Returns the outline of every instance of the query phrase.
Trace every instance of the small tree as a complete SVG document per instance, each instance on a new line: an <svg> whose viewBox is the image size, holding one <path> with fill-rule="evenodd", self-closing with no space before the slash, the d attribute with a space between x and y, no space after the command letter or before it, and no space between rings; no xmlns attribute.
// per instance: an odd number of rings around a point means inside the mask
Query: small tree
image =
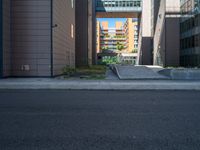
<svg viewBox="0 0 200 150"><path fill-rule="evenodd" d="M138 53L138 49L133 49L133 53Z"/></svg>
<svg viewBox="0 0 200 150"><path fill-rule="evenodd" d="M117 48L120 52L123 48L124 50L124 45L122 43L118 42L117 43Z"/></svg>

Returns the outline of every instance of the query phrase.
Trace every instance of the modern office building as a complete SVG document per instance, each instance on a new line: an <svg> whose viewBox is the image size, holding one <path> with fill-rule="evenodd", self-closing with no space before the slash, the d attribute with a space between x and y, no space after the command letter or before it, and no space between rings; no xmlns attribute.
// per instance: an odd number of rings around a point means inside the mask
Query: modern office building
<svg viewBox="0 0 200 150"><path fill-rule="evenodd" d="M87 0L55 0L0 0L0 17L1 21L0 28L1 35L0 39L0 76L6 77L9 76L25 76L30 77L37 76L46 76L48 77L62 74L62 68L66 65L70 67L96 64L96 17L113 17L138 18L139 34L138 45L136 40L132 46L125 45L124 47L130 52L138 46L139 63L145 65L152 64L166 66L177 66L179 63L179 37L179 24L180 0L165 0L167 1L158 0ZM182 17L181 22L181 65L189 64L196 65L193 61L198 60L197 52L198 50L198 23L199 13L196 13L199 9L199 0L186 0L181 2L182 10L187 9L191 3L194 7L192 11L187 11ZM135 35L125 35L132 40ZM195 39L195 42L193 42L189 39ZM123 31L128 33L128 29ZM195 11L195 14L190 14Z"/></svg>
<svg viewBox="0 0 200 150"><path fill-rule="evenodd" d="M200 66L200 0L181 0L181 47L180 56L181 54L180 60L181 66L191 67L195 67Z"/></svg>
<svg viewBox="0 0 200 150"><path fill-rule="evenodd" d="M160 0L147 0L144 4L144 0L143 2L143 8L141 20L140 24L139 47L139 56L138 63L144 65L149 65L154 64L152 65L167 66L179 66L179 61L180 55L179 57L180 45L180 1L178 0L164 0L166 1Z"/></svg>
<svg viewBox="0 0 200 150"><path fill-rule="evenodd" d="M62 69L64 66L75 67L75 31L74 33L75 25L75 5L74 1L64 0L0 0L0 20L1 26L0 30L2 34L0 34L1 38L0 51L0 70L0 76L3 77L15 76L18 77L49 77L58 75L62 74Z"/></svg>
<svg viewBox="0 0 200 150"><path fill-rule="evenodd" d="M175 66L175 67L179 66L180 62L180 35L180 0L168 0L164 1L160 1L160 6L158 12L157 20L154 33L153 44L153 63L154 65L167 66Z"/></svg>

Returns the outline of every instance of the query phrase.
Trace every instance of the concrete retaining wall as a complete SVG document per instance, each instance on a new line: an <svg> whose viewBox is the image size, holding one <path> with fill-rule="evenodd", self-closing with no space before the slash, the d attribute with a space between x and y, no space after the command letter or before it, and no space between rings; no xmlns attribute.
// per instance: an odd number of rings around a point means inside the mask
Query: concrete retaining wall
<svg viewBox="0 0 200 150"><path fill-rule="evenodd" d="M159 71L160 74L170 77L171 79L184 80L200 80L200 69L166 69Z"/></svg>

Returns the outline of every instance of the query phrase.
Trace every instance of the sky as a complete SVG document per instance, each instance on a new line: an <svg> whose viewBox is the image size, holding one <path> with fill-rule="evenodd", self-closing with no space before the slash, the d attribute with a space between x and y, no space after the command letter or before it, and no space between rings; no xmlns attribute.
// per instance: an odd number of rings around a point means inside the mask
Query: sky
<svg viewBox="0 0 200 150"><path fill-rule="evenodd" d="M115 22L118 21L125 22L126 20L126 18L97 18L97 20L101 22L104 21L108 21L109 23L109 28L115 27Z"/></svg>

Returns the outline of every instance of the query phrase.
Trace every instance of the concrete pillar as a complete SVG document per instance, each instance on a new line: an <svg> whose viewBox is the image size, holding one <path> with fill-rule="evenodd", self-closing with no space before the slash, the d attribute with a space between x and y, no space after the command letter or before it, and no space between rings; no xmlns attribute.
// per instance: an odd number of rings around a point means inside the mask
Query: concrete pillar
<svg viewBox="0 0 200 150"><path fill-rule="evenodd" d="M76 67L83 66L87 66L88 64L88 29L88 0L76 0L75 5L75 25L75 48L76 60L75 58L76 63Z"/></svg>
<svg viewBox="0 0 200 150"><path fill-rule="evenodd" d="M152 63L152 29L152 25L151 21L152 15L152 9L151 11L152 5L152 0L144 0L142 6L142 12L140 24L139 45L138 52L139 56L138 63L141 65L151 65Z"/></svg>
<svg viewBox="0 0 200 150"><path fill-rule="evenodd" d="M93 0L88 0L88 65L92 65L92 57L93 45L92 47L93 41Z"/></svg>
<svg viewBox="0 0 200 150"><path fill-rule="evenodd" d="M3 16L2 18L3 10L3 6L2 8L3 4L2 5L3 1L1 0L0 1L0 78L3 77L3 37L2 39L3 34L2 36L3 31L3 27L2 22L3 24L3 18L2 20Z"/></svg>

